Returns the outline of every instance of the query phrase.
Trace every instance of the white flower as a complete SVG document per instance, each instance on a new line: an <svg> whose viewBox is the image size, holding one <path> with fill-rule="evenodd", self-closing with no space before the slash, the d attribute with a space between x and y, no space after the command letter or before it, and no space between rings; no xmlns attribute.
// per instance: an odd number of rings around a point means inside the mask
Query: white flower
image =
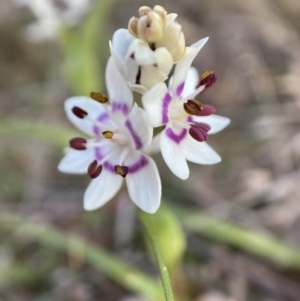
<svg viewBox="0 0 300 301"><path fill-rule="evenodd" d="M28 26L26 31L26 35L28 39L34 41L38 41L48 39L52 39L56 37L60 27L62 24L66 24L69 26L73 26L77 25L80 20L88 11L90 7L90 0L13 0L17 5L28 6L38 20Z"/></svg>
<svg viewBox="0 0 300 301"><path fill-rule="evenodd" d="M200 164L214 164L221 161L220 157L205 141L209 134L213 134L219 132L231 122L228 118L214 115L215 109L211 106L203 105L198 101L193 99L197 94L203 91L211 85L216 79L212 72L206 72L200 80L196 69L190 67L193 60L208 39L206 38L191 46L194 50L187 55L176 67L173 78L170 80L169 89L165 83L158 83L149 91L143 95L142 100L145 109L150 123L155 127L166 125L160 136L153 139L155 144L159 138L161 152L166 163L174 174L183 180L189 178L189 169L186 160Z"/></svg>
<svg viewBox="0 0 300 301"><path fill-rule="evenodd" d="M133 97L123 78L116 68L111 57L106 67L106 81L109 97L109 105L100 103L87 97L73 97L66 100L65 105L65 110L69 120L84 133L94 138L91 139L77 138L70 140L70 146L58 167L61 172L80 174L88 172L92 180L84 195L84 209L93 211L103 205L113 197L121 187L124 176L130 197L135 204L148 213L154 213L159 207L161 195L161 183L155 161L144 153L151 144L152 136L152 128L146 121L145 111L133 103ZM103 102L108 100L101 94L95 94L91 96Z"/></svg>
<svg viewBox="0 0 300 301"><path fill-rule="evenodd" d="M135 38L129 33L127 29L119 29L114 33L110 46L111 54L119 71L124 77L131 90L138 92L143 94L158 82L162 82L166 80L173 66L173 60L169 51L163 47L158 48L153 51L149 46L147 42Z"/></svg>

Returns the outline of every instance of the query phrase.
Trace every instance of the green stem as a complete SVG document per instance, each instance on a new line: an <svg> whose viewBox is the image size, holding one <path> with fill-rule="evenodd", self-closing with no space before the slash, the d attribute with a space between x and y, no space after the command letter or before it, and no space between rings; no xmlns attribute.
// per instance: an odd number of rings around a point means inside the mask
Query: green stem
<svg viewBox="0 0 300 301"><path fill-rule="evenodd" d="M76 236L68 234L65 234L48 226L38 224L7 214L0 214L0 224L2 228L7 228L10 230L15 230L16 234L24 235L32 237L41 243L52 249L60 251L70 252L76 256L83 258L92 265L97 268L108 277L112 279L129 290L142 296L154 301L163 301L164 299L160 285L151 277L131 267L99 247Z"/></svg>
<svg viewBox="0 0 300 301"><path fill-rule="evenodd" d="M160 275L162 282L165 295L166 301L175 301L171 282L168 270L163 257L158 241L156 234L155 225L152 220L150 215L145 213L141 213L140 216L143 223L145 227L148 238L155 258L159 269Z"/></svg>
<svg viewBox="0 0 300 301"><path fill-rule="evenodd" d="M224 243L247 251L258 256L271 260L288 268L299 271L300 269L300 251L294 249L286 245L285 242L281 241L270 235L262 233L254 232L228 222L219 220L203 213L195 213L190 210L186 210L177 208L175 211L182 220L183 225L186 230L200 234L210 239Z"/></svg>

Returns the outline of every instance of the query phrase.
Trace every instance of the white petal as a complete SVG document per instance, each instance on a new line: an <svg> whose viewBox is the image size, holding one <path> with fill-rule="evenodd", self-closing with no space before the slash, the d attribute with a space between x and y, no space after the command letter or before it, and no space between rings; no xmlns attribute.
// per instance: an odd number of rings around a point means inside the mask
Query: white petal
<svg viewBox="0 0 300 301"><path fill-rule="evenodd" d="M212 134L213 134L217 133L221 131L227 126L230 124L230 120L229 118L213 114L214 115L206 116L192 116L192 120L196 122L200 122L208 124L211 128L209 132L207 133Z"/></svg>
<svg viewBox="0 0 300 301"><path fill-rule="evenodd" d="M173 60L172 56L169 51L165 48L163 47L159 47L161 48L157 48L154 53L155 61L157 65L157 66L167 77L170 72L173 66Z"/></svg>
<svg viewBox="0 0 300 301"><path fill-rule="evenodd" d="M130 45L135 39L129 32L127 29L118 29L114 34L112 40L112 44L113 48L118 55L122 60L124 60L127 53L128 49Z"/></svg>
<svg viewBox="0 0 300 301"><path fill-rule="evenodd" d="M174 22L178 15L174 13L170 13L172 14L168 14L166 17L166 26L164 27L167 27L172 23Z"/></svg>
<svg viewBox="0 0 300 301"><path fill-rule="evenodd" d="M153 155L160 152L160 145L161 133L160 133L156 135L152 140L151 144L149 148L147 148L146 153L146 154L151 155Z"/></svg>
<svg viewBox="0 0 300 301"><path fill-rule="evenodd" d="M128 85L132 91L142 94L146 93L148 90L147 88L141 85L133 84L128 83Z"/></svg>
<svg viewBox="0 0 300 301"><path fill-rule="evenodd" d="M138 150L142 149L143 150L147 149L150 145L152 140L153 132L153 130L151 126L147 121L147 117L145 111L141 108L135 103L128 117L125 122L125 127L127 128L129 136L131 139L131 143L133 148Z"/></svg>
<svg viewBox="0 0 300 301"><path fill-rule="evenodd" d="M205 44L207 42L208 38L204 38L186 49L188 53L183 60L180 61L177 65L174 72L173 86L172 88L174 95L180 96L182 92L185 80L186 80L187 74L192 62L201 49Z"/></svg>
<svg viewBox="0 0 300 301"><path fill-rule="evenodd" d="M147 92L143 95L142 100L143 105L146 111L149 122L153 127L157 127L169 122L169 116L168 112L169 106L172 100L172 98L168 92L167 86L162 81L154 86Z"/></svg>
<svg viewBox="0 0 300 301"><path fill-rule="evenodd" d="M67 116L72 123L80 130L87 135L94 136L106 129L101 129L101 130L97 127L90 121L86 118L81 119L74 115L72 111L73 107L77 106L78 107L88 112L88 117L96 120L100 121L110 127L112 126L112 121L103 108L101 104L95 101L88 97L82 96L72 97L66 100L64 104L65 111Z"/></svg>
<svg viewBox="0 0 300 301"><path fill-rule="evenodd" d="M221 157L205 142L199 142L194 139L189 135L188 134L187 139L185 139L182 143L182 148L184 155L188 161L199 164L208 165L219 163L221 161Z"/></svg>
<svg viewBox="0 0 300 301"><path fill-rule="evenodd" d="M83 174L87 173L87 170L90 163L95 160L94 150L93 149L81 150L82 151L71 149L67 149L66 154L60 162L58 166L58 169L60 172L72 174Z"/></svg>
<svg viewBox="0 0 300 301"><path fill-rule="evenodd" d="M167 75L160 69L153 65L148 65L150 66L142 66L141 69L141 74L140 81L141 85L145 86L147 89L151 89L154 85L160 82L164 82L167 78Z"/></svg>
<svg viewBox="0 0 300 301"><path fill-rule="evenodd" d="M160 144L162 155L166 163L172 172L178 177L183 180L187 179L189 176L189 168L187 164L186 159L180 145L189 135L185 134L183 138L176 141L168 131L172 128L166 128L161 135Z"/></svg>
<svg viewBox="0 0 300 301"><path fill-rule="evenodd" d="M122 177L114 173L103 168L102 172L97 178L92 180L84 194L84 209L89 211L94 210L102 206L106 203L112 198L113 198L120 188L122 183Z"/></svg>
<svg viewBox="0 0 300 301"><path fill-rule="evenodd" d="M132 107L133 103L133 96L131 91L128 87L123 77L117 69L112 57L110 57L107 64L105 76L108 93L112 112L120 113L120 118L128 115Z"/></svg>
<svg viewBox="0 0 300 301"><path fill-rule="evenodd" d="M193 93L196 89L196 87L199 83L199 75L197 69L193 67L190 67L188 70L187 76L186 78L184 87L181 97L184 98L188 96Z"/></svg>
<svg viewBox="0 0 300 301"><path fill-rule="evenodd" d="M129 194L131 199L137 206L143 210L148 213L155 213L159 207L161 198L161 184L160 177L158 172L157 167L153 159L147 156L141 155L139 153L135 153L128 157L125 162L128 167L129 165L129 172L126 177L126 182Z"/></svg>
<svg viewBox="0 0 300 301"><path fill-rule="evenodd" d="M127 56L131 56L134 52L134 59L137 63L138 65L142 66L147 65L151 65L156 63L154 53L150 48L148 44L148 43L138 39L135 39L130 45L127 52Z"/></svg>

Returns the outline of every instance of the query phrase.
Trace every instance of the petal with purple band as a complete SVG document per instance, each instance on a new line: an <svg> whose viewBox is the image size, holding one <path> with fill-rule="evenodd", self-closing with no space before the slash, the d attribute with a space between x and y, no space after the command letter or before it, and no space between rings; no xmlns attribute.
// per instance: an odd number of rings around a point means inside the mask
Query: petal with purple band
<svg viewBox="0 0 300 301"><path fill-rule="evenodd" d="M187 179L189 176L189 169L183 152L181 146L178 142L182 142L189 136L185 133L184 137L179 134L175 134L171 128L173 134L170 140L170 130L167 135L167 129L161 135L160 143L162 155L166 163L170 169L175 175L183 180ZM176 139L174 138L176 135Z"/></svg>
<svg viewBox="0 0 300 301"><path fill-rule="evenodd" d="M137 206L143 210L148 213L155 213L159 207L161 198L161 183L157 167L153 159L147 156L141 155L137 152L132 154L127 158L125 162L128 167L129 165L129 172L126 177L126 182L130 198Z"/></svg>
<svg viewBox="0 0 300 301"><path fill-rule="evenodd" d="M221 157L205 142L199 142L195 140L190 136L188 134L187 139L186 139L181 143L183 153L187 160L198 164L209 165L218 163L221 161Z"/></svg>
<svg viewBox="0 0 300 301"><path fill-rule="evenodd" d="M112 57L110 57L107 64L105 77L106 79L106 84L108 92L109 99L111 104L112 112L121 112L123 116L128 116L129 110L133 104L133 96L131 91L128 87L123 77L117 69Z"/></svg>
<svg viewBox="0 0 300 301"><path fill-rule="evenodd" d="M89 185L84 195L84 209L89 211L94 210L102 206L115 196L115 195L119 190L124 179L118 175L107 170L103 169L101 173L97 178L92 180Z"/></svg>
<svg viewBox="0 0 300 301"><path fill-rule="evenodd" d="M99 131L95 128L93 123L87 119L91 118L96 120L101 117L101 123L107 124L108 128L106 129L101 129L101 131L107 130L107 129L111 128L112 124L112 120L108 116L104 118L105 114L107 114L102 105L93 100L88 97L82 96L72 97L66 100L64 106L66 114L69 120L81 131L86 134L90 136L94 136ZM81 119L74 115L72 108L76 106L88 112L88 117Z"/></svg>
<svg viewBox="0 0 300 301"><path fill-rule="evenodd" d="M164 131L166 132L166 136L174 142L178 144L180 144L182 140L184 140L187 135L187 129L180 129L182 130L178 133L175 133L172 128L168 128Z"/></svg>
<svg viewBox="0 0 300 301"><path fill-rule="evenodd" d="M153 129L149 123L147 121L147 117L145 111L141 108L135 103L131 111L126 120L125 125L132 139L132 144L133 148L140 150L140 149L145 150L150 146L152 140L153 134Z"/></svg>
<svg viewBox="0 0 300 301"><path fill-rule="evenodd" d="M143 106L145 109L148 119L149 123L154 127L160 126L169 122L169 118L168 113L169 106L172 100L172 98L168 91L168 89L165 83L159 83L154 86L147 92L143 95L142 100Z"/></svg>
<svg viewBox="0 0 300 301"><path fill-rule="evenodd" d="M213 115L201 117L202 116L193 116L191 117L192 121L198 122L200 123L202 122L208 124L211 128L208 132L208 134L214 134L219 132L224 129L224 128L230 124L230 120L229 118L213 114Z"/></svg>
<svg viewBox="0 0 300 301"><path fill-rule="evenodd" d="M187 56L176 65L174 73L172 86L172 90L175 96L175 94L177 89L179 85L183 83L186 79L188 71L192 63L192 62L201 49L205 44L209 38L205 38L192 45L186 50L190 53Z"/></svg>
<svg viewBox="0 0 300 301"><path fill-rule="evenodd" d="M65 155L58 165L58 169L60 172L72 174L86 174L89 165L95 158L94 154L92 149L80 150L76 150L70 149L68 148Z"/></svg>

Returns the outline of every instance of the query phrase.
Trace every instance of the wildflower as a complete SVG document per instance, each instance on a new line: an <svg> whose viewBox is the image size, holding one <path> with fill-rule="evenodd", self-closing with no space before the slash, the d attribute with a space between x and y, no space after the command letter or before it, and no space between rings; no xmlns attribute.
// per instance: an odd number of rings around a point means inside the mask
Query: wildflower
<svg viewBox="0 0 300 301"><path fill-rule="evenodd" d="M147 123L144 110L133 104L133 97L123 78L119 73L111 57L106 67L106 82L109 96L108 98L100 93L90 93L93 100L87 97L73 97L66 100L65 105L66 114L72 123L85 134L94 138L88 139L77 137L70 140L70 146L58 167L61 172L78 174L87 173L92 179L84 195L84 209L93 211L103 205L113 197L120 188L124 179L125 179L130 197L135 204L148 213L154 213L159 207L161 195L161 186L160 179L155 162L143 152L150 146L152 138L152 127Z"/></svg>
<svg viewBox="0 0 300 301"><path fill-rule="evenodd" d="M167 14L166 10L162 6L156 5L153 10L149 7L145 6L140 7L139 12L140 18L132 17L129 22L128 29L131 34L137 38L149 43L151 49L155 49L161 47L165 47L170 53L175 63L181 60L184 55L185 51L185 38L182 29L181 25L175 21L177 14Z"/></svg>
<svg viewBox="0 0 300 301"><path fill-rule="evenodd" d="M119 71L124 77L130 89L142 94L149 90L153 86L159 82L162 82L166 80L173 66L173 60L171 55L167 49L163 47L158 48L153 51L146 42L139 39L135 39L128 31L127 29L119 29L114 33L110 46L111 54Z"/></svg>
<svg viewBox="0 0 300 301"><path fill-rule="evenodd" d="M159 138L154 137L154 140L160 139L160 147L164 160L174 174L183 180L189 178L189 169L186 160L200 164L214 164L221 161L220 156L205 142L208 138L208 134L213 134L219 132L231 122L228 118L214 115L215 111L214 106L204 105L199 101L194 99L196 95L202 92L209 87L216 81L216 77L213 72L208 72L204 73L200 80L196 69L190 66L194 58L207 41L206 38L191 46L196 50L191 53L177 65L173 77L170 81L168 89L165 83L158 83L149 91L143 95L142 99L143 105L147 113L149 122L155 127L166 125Z"/></svg>

